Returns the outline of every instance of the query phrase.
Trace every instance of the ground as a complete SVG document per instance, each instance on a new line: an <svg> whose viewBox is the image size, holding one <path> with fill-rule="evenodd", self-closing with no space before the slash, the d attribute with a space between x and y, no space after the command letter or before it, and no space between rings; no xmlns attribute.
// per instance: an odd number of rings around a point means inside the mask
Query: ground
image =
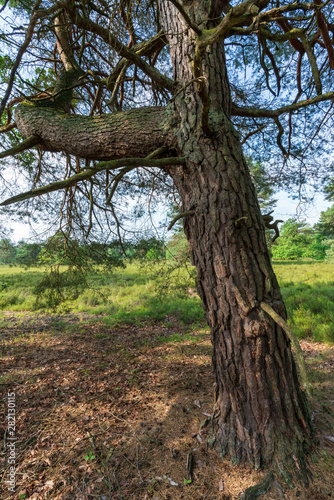
<svg viewBox="0 0 334 500"><path fill-rule="evenodd" d="M70 499L87 500L97 498L102 500L117 499L181 499L206 500L239 499L243 491L265 478L265 471L256 472L232 464L226 459L222 460L208 445L210 441L210 427L200 427L212 412L214 380L211 365L211 346L207 329L194 329L179 323L177 318L167 317L164 321L143 323L139 325L107 326L103 317L84 314L51 315L3 311L0 318L1 364L0 390L3 398L2 413L9 408L7 393L15 393L16 480L15 494L8 490L10 442L6 420L1 418L1 469L5 471L0 486L2 499ZM290 491L283 485L283 492L277 482L261 499L329 500L334 494L334 345L301 340L313 392L311 407L318 445L309 459L313 480L308 490L298 487ZM193 477L188 476L187 463L193 457Z"/></svg>

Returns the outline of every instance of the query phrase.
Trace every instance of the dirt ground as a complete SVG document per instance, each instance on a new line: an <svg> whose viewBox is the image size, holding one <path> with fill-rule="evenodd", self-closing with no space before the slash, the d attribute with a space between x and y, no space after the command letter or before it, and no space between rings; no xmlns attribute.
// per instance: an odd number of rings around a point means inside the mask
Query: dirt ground
<svg viewBox="0 0 334 500"><path fill-rule="evenodd" d="M0 499L70 499L87 500L132 499L237 500L245 490L265 478L265 471L255 472L222 459L208 447L208 429L200 426L211 415L213 399L213 376L211 366L211 349L209 335L205 330L187 331L170 318L163 324L106 328L102 317L92 319L86 316L43 316L3 313L0 326L0 344L1 440L0 464L2 472ZM318 444L310 458L309 466L314 476L309 489L295 487L292 491L277 481L261 499L329 500L334 497L334 347L303 340L302 345L313 389L311 407ZM191 479L186 466L193 460L193 471ZM11 458L15 466L15 477L11 472ZM14 491L9 490L13 478L15 482Z"/></svg>

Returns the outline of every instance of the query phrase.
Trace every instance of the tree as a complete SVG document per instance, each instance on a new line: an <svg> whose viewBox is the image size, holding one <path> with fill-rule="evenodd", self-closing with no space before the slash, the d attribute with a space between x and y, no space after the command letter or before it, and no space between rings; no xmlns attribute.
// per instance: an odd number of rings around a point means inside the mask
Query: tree
<svg viewBox="0 0 334 500"><path fill-rule="evenodd" d="M322 211L320 215L319 221L315 226L315 227L322 239L333 239L334 237L334 205L333 205L325 211Z"/></svg>
<svg viewBox="0 0 334 500"><path fill-rule="evenodd" d="M15 44L21 44L8 75L8 86L4 91L0 111L16 106L14 122L4 119L2 131L7 133L10 148L2 154L2 158L36 147L42 159L35 164L26 159L26 171L30 170L33 183L29 191L12 196L3 202L5 206L63 190L62 217L73 231L73 224L91 230L92 222L104 205L109 216L114 218L119 237L122 231L118 203L127 189L144 189L150 176L152 186L166 183L175 187L181 200L184 230L190 245L192 262L197 268L197 286L211 331L214 370L216 375L215 409L212 421L216 449L223 455L227 454L237 463L249 463L255 467L276 465L286 476L291 469L303 470L304 457L312 443L312 429L308 404L299 383L288 337L283 328L286 312L277 281L271 266L260 209L242 149L259 154L268 159L273 172L279 156L283 157L286 179L298 176L301 187L306 180L308 158L315 162L314 151L324 139L321 126L330 119L334 94L331 90L334 53L330 32L333 28L330 3L257 0L234 1L230 5L227 0L189 1L169 0L121 2L78 0L27 0L16 5L25 7L21 15L29 15L26 28L15 30ZM42 69L54 70L51 75L31 82L22 69L30 60ZM44 152L64 152L66 163L55 165ZM37 203L53 209L52 197L43 197ZM12 134L16 126L24 141L18 145ZM79 223L78 215L85 199L89 206ZM298 156L302 163L293 172ZM140 107L144 100L149 106Z"/></svg>
<svg viewBox="0 0 334 500"><path fill-rule="evenodd" d="M15 257L16 251L15 247L9 239L5 238L4 238L0 240L0 263L7 264L13 264L15 261Z"/></svg>
<svg viewBox="0 0 334 500"><path fill-rule="evenodd" d="M319 260L323 260L325 257L327 246L322 241L321 236L317 230L313 228L304 221L299 221L290 217L281 227L279 240L272 246L273 258L277 259L290 260L309 258Z"/></svg>
<svg viewBox="0 0 334 500"><path fill-rule="evenodd" d="M42 249L40 244L36 243L28 243L24 241L20 241L16 247L16 251L15 262L17 265L24 266L30 266L36 264Z"/></svg>

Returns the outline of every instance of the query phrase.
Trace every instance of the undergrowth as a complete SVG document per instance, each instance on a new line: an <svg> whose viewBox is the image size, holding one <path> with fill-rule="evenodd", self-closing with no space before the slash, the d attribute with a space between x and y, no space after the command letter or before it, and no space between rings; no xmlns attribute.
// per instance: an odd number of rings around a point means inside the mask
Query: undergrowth
<svg viewBox="0 0 334 500"><path fill-rule="evenodd" d="M63 305L63 310L86 313L92 315L103 315L106 325L111 326L126 324L139 324L158 321L170 325L175 321L191 325L203 325L205 321L201 302L195 291L195 283L193 270L184 268L166 271L161 263L146 265L134 262L127 264L126 269L115 269L112 273L107 275L98 267L87 278L88 286L79 291L73 299L68 299ZM334 342L334 264L309 261L287 262L280 261L273 264L288 312L289 323L299 338L308 338L323 342ZM39 268L26 269L6 266L0 266L0 310L25 311L43 311L43 301L37 304L34 292L41 281L43 271Z"/></svg>

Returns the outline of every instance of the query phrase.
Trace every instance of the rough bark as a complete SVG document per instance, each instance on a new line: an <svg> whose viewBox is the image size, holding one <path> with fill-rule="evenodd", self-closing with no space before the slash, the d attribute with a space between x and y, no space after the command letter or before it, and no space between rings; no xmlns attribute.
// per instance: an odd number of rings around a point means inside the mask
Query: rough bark
<svg viewBox="0 0 334 500"><path fill-rule="evenodd" d="M300 387L289 341L284 331L261 307L261 302L268 304L285 320L286 314L278 284L272 269L265 239L265 231L256 196L242 151L239 138L230 120L231 110L230 90L225 61L223 41L210 45L197 56L194 31L186 25L184 18L168 0L159 0L160 18L169 42L175 80L183 86L166 110L159 108L148 108L98 117L79 117L25 103L18 106L16 121L24 137L37 136L47 150L60 150L86 158L108 160L131 156L142 157L161 146L175 148L177 155L186 159L185 166L166 167L181 195L184 211L189 213L184 219L184 228L192 250L192 260L198 271L197 284L211 331L213 350L213 365L216 377L216 404L212 422L216 447L222 455L228 455L236 462L247 462L257 467L276 463L283 473L287 464L295 464L302 470L304 452L311 446L312 431L307 399ZM197 9L187 12L199 26L206 13ZM210 133L203 130L203 109L209 109L208 122ZM209 1L203 6L212 11Z"/></svg>
<svg viewBox="0 0 334 500"><path fill-rule="evenodd" d="M98 116L82 116L65 113L51 107L43 107L35 103L22 102L17 108L15 115L17 126L23 137L37 136L42 147L49 151L61 151L84 158L101 161L129 157L145 157L151 152L160 147L170 147L174 139L170 130L169 120L164 108L148 107Z"/></svg>
<svg viewBox="0 0 334 500"><path fill-rule="evenodd" d="M216 377L216 401L213 422L216 449L224 456L229 455L235 463L248 462L257 468L277 462L283 471L287 464L297 462L301 469L304 453L310 448L312 432L308 403L299 383L289 340L283 330L261 309L260 302L268 303L281 317L286 318L285 308L271 264L265 238L265 231L256 196L242 151L239 138L230 121L230 94L222 42L208 47L203 57L202 68L211 102L209 118L211 136L205 136L200 125L200 113L203 105L194 88L185 87L183 96L174 100L175 119L179 122L176 135L179 150L187 160L186 166L169 169L183 201L183 211L194 211L184 219L184 228L192 250L192 260L198 271L197 285L210 327L213 346L213 365ZM186 27L174 8L160 0L161 19L166 33L173 33L169 40L175 77L184 84L191 79L191 63L185 64L195 52L193 33Z"/></svg>

